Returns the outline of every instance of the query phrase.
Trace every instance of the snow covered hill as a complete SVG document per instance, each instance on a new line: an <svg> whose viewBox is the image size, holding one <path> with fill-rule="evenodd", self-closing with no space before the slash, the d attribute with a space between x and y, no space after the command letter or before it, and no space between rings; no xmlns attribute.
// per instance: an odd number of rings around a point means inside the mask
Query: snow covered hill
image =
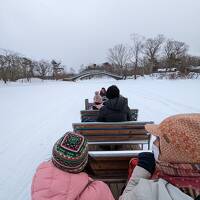
<svg viewBox="0 0 200 200"><path fill-rule="evenodd" d="M113 84L119 86L122 95L128 98L130 108L139 108L139 120L151 120L158 123L166 117L177 113L196 112L200 112L200 80L150 80L144 79L136 80L116 81L108 79L100 79L96 80L84 81L77 82L43 81L38 81L31 83L9 83L6 85L0 83L0 177L0 200L26 200L30 199L30 189L32 177L36 168L41 161L50 159L51 155L51 150L54 142L68 130L72 130L72 122L80 122L80 110L84 108L84 99L88 98L92 101L94 92L102 87L107 87Z"/></svg>

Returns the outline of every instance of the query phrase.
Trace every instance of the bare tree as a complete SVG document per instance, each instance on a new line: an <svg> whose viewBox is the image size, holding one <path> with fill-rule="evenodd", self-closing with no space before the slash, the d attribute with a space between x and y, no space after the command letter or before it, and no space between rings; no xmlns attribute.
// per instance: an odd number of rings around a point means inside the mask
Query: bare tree
<svg viewBox="0 0 200 200"><path fill-rule="evenodd" d="M32 60L25 57L22 57L21 60L21 65L22 69L23 77L27 79L27 81L30 81L32 76L33 77L34 77L34 73L33 70L34 72L34 67L33 62Z"/></svg>
<svg viewBox="0 0 200 200"><path fill-rule="evenodd" d="M119 67L121 75L124 75L126 79L126 69L129 62L130 64L131 54L130 49L126 46L122 44L117 44L119 45L115 45L114 47L109 49L108 57L107 57L110 63L112 63L115 67Z"/></svg>
<svg viewBox="0 0 200 200"><path fill-rule="evenodd" d="M51 76L53 72L52 67L52 66L49 62L45 61L34 61L19 54L8 50L1 50L0 55L0 80L3 80L5 84L8 81L15 81L19 79L26 78L29 82L31 77L34 77L36 71L41 78L45 78L47 76ZM61 68L58 69L61 71Z"/></svg>
<svg viewBox="0 0 200 200"><path fill-rule="evenodd" d="M21 78L24 78L22 72L21 63L21 59L20 55L16 53L13 53L8 56L7 57L8 61L9 75L9 80L11 81L15 81Z"/></svg>
<svg viewBox="0 0 200 200"><path fill-rule="evenodd" d="M183 65L183 59L185 56L188 49L188 45L187 45L183 42L172 40L167 40L167 41L164 47L164 51L166 59L167 66L165 67L169 69L176 67L181 67L181 62Z"/></svg>
<svg viewBox="0 0 200 200"><path fill-rule="evenodd" d="M51 72L52 68L50 63L46 61L42 60L38 62L37 61L36 70L39 74L42 79L46 78L44 77L46 76Z"/></svg>
<svg viewBox="0 0 200 200"><path fill-rule="evenodd" d="M135 80L137 78L136 74L139 62L140 56L143 50L144 46L144 37L137 34L132 34L131 37L132 42L131 49L132 55L131 62L133 63L134 67L134 76Z"/></svg>
<svg viewBox="0 0 200 200"><path fill-rule="evenodd" d="M162 45L164 41L164 36L162 35L158 35L158 36L154 38L150 38L146 40L144 47L144 53L147 57L149 61L151 68L152 71L157 71L158 65L158 55Z"/></svg>
<svg viewBox="0 0 200 200"><path fill-rule="evenodd" d="M1 55L1 59L0 63L1 69L1 78L4 82L5 83L10 80L10 81L14 81L18 79L20 76L21 71L20 70L20 61L19 63L20 58L18 54L7 50L3 50L3 55Z"/></svg>
<svg viewBox="0 0 200 200"><path fill-rule="evenodd" d="M172 68L174 59L173 60L174 55L174 53L173 55L174 49L173 40L167 40L164 47L164 55L166 59L166 65L165 67L167 72L167 69L171 69Z"/></svg>
<svg viewBox="0 0 200 200"><path fill-rule="evenodd" d="M65 67L61 66L61 62L58 62L54 60L52 60L51 63L53 66L53 78L57 80L58 79L62 76L59 76L64 74L64 68Z"/></svg>
<svg viewBox="0 0 200 200"><path fill-rule="evenodd" d="M2 55L0 55L0 80L3 80L5 84L6 82L7 84L8 79L7 74L7 66L6 65L7 61L6 56Z"/></svg>

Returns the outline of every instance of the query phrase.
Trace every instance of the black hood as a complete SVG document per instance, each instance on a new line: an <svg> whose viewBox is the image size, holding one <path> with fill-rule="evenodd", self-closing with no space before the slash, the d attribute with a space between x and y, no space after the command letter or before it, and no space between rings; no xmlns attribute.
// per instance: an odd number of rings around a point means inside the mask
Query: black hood
<svg viewBox="0 0 200 200"><path fill-rule="evenodd" d="M110 99L107 101L106 100L106 104L107 108L112 109L110 110L122 111L126 109L128 104L128 100L124 97L121 96L116 98Z"/></svg>

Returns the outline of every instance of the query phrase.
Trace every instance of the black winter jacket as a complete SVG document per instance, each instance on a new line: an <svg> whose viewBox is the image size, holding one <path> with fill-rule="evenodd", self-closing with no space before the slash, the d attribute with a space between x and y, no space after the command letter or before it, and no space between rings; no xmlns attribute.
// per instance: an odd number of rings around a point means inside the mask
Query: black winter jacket
<svg viewBox="0 0 200 200"><path fill-rule="evenodd" d="M130 109L128 106L128 102L127 98L121 96L113 99L110 99L106 101L104 106L99 110L97 121L102 122L116 122L127 121L131 121L131 114Z"/></svg>

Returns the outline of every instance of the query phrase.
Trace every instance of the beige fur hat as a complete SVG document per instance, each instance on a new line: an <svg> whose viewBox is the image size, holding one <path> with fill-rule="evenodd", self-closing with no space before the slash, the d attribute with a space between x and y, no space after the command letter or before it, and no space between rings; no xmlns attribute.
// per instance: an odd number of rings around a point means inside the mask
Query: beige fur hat
<svg viewBox="0 0 200 200"><path fill-rule="evenodd" d="M160 137L160 151L159 160L168 162L177 163L200 163L200 113L195 113L193 114L181 114L172 116L167 118L158 125L151 124L145 125L146 130L153 135Z"/></svg>

